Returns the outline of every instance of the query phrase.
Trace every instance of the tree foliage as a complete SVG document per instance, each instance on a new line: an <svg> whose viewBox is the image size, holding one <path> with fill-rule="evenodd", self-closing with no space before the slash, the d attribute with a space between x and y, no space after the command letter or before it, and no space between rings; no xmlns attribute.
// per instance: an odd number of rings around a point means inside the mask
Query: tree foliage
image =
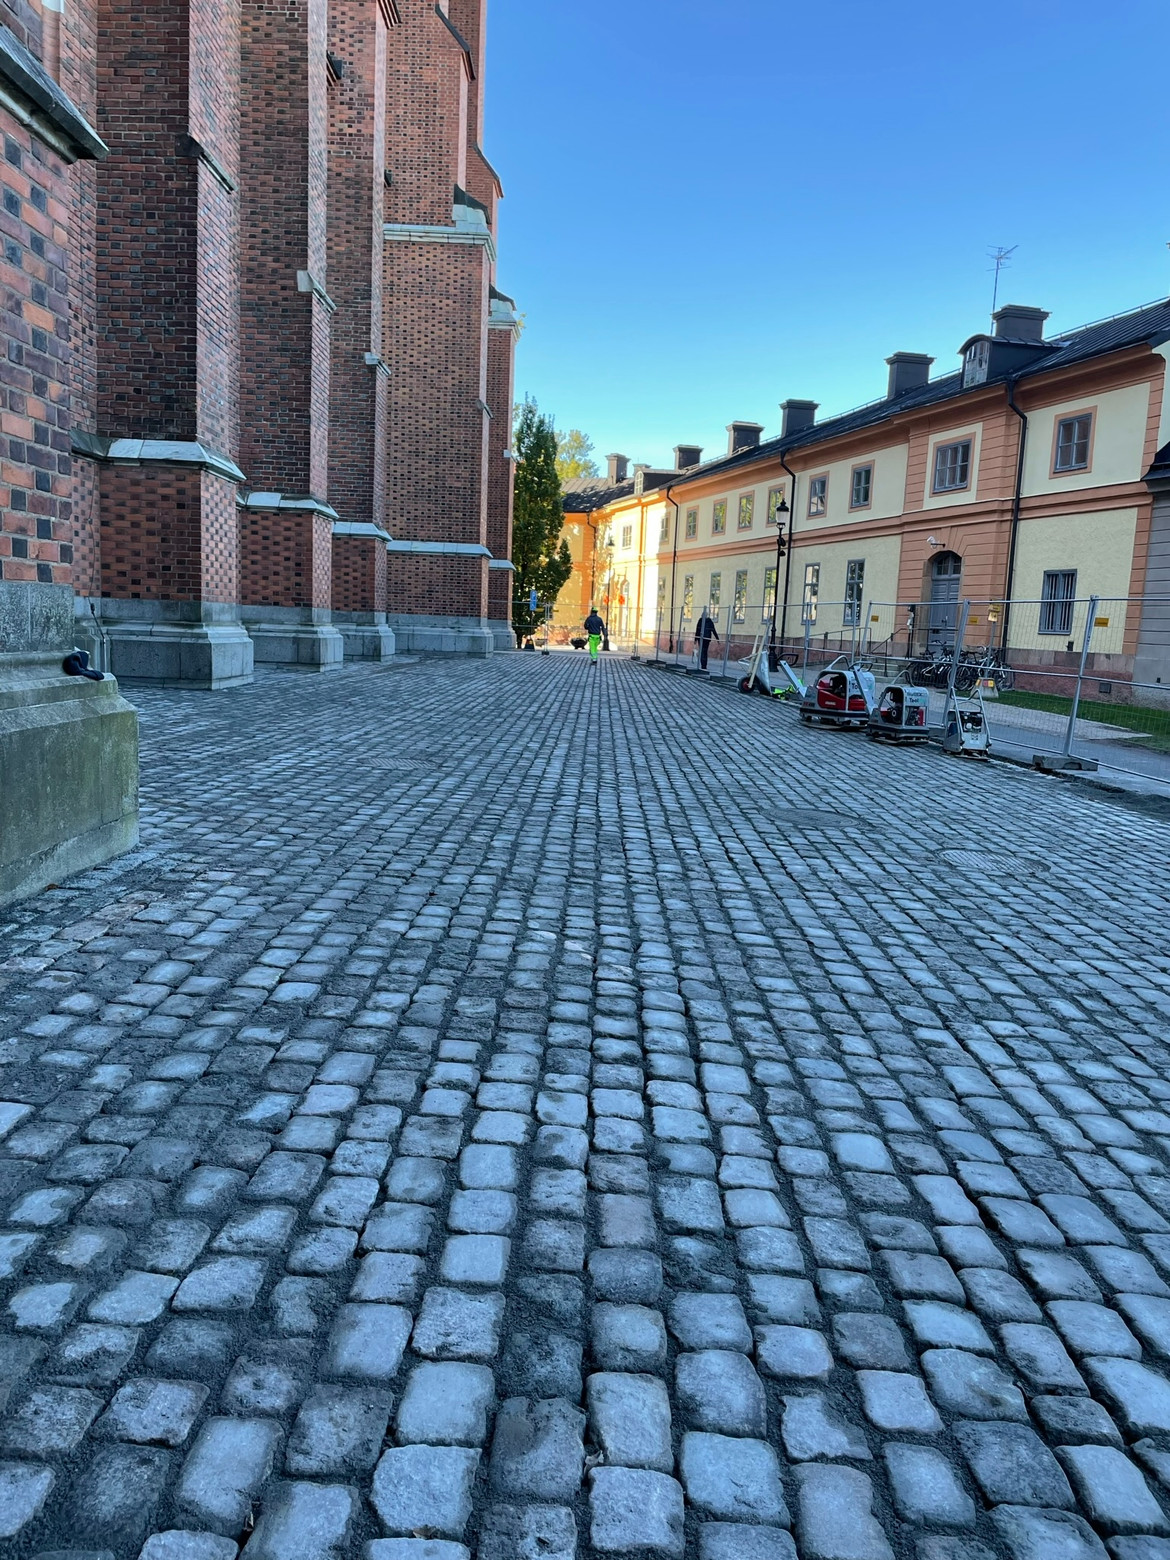
<svg viewBox="0 0 1170 1560"><path fill-rule="evenodd" d="M513 627L521 638L532 633L543 618L544 603L553 603L573 571L568 543L562 539L563 517L561 482L557 467L558 441L551 417L541 414L534 400L526 399L517 410L512 443L516 458L512 559L515 570L513 577ZM531 588L536 587L539 604L535 614L529 606Z"/></svg>
<svg viewBox="0 0 1170 1560"><path fill-rule="evenodd" d="M566 433L557 432L557 470L562 483L580 477L596 477L600 474L597 464L591 457L594 447L592 440L579 429L573 429Z"/></svg>

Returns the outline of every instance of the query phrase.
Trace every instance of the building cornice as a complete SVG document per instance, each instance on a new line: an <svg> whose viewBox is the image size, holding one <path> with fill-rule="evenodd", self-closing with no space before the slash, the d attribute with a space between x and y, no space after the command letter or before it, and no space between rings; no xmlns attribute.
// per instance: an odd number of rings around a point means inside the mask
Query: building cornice
<svg viewBox="0 0 1170 1560"><path fill-rule="evenodd" d="M230 458L196 441L180 441L102 436L74 429L71 434L71 452L78 456L111 464L140 466L154 464L188 466L205 469L235 482L246 481L244 473Z"/></svg>
<svg viewBox="0 0 1170 1560"><path fill-rule="evenodd" d="M494 265L496 258L495 243L483 217L475 208L457 206L455 225L391 223L384 223L383 232L385 241L423 244L432 243L484 247L490 260ZM476 220L472 220L462 213L474 214Z"/></svg>
<svg viewBox="0 0 1170 1560"><path fill-rule="evenodd" d="M333 536L353 536L380 539L390 543L393 539L389 533L372 522L356 522L336 521L333 526Z"/></svg>
<svg viewBox="0 0 1170 1560"><path fill-rule="evenodd" d="M46 70L8 27L0 25L0 104L69 163L84 159L104 159L109 149L79 110Z"/></svg>
<svg viewBox="0 0 1170 1560"><path fill-rule="evenodd" d="M487 547L480 544L407 540L395 540L388 541L387 548L388 552L403 554L436 555L479 557L491 559L492 555Z"/></svg>
<svg viewBox="0 0 1170 1560"><path fill-rule="evenodd" d="M311 495L289 494L264 490L254 490L239 495L238 501L241 507L256 510L271 510L296 511L316 513L332 521L338 520L338 512L326 502Z"/></svg>

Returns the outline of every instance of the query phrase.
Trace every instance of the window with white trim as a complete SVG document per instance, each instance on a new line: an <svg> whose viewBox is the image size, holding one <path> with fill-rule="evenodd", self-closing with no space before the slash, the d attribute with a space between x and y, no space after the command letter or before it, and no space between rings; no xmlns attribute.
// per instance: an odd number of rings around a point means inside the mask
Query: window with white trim
<svg viewBox="0 0 1170 1560"><path fill-rule="evenodd" d="M1077 570L1057 570L1044 572L1038 631L1042 634L1058 635L1067 638L1072 631L1073 617L1076 596Z"/></svg>
<svg viewBox="0 0 1170 1560"><path fill-rule="evenodd" d="M713 503L712 518L712 535L719 535L724 534L726 530L726 524L727 504L725 499Z"/></svg>
<svg viewBox="0 0 1170 1560"><path fill-rule="evenodd" d="M1057 426L1054 462L1054 472L1069 472L1088 469L1092 426L1092 413L1086 413L1059 420Z"/></svg>
<svg viewBox="0 0 1170 1560"><path fill-rule="evenodd" d="M812 563L805 567L801 619L802 625L814 625L817 617L817 603L819 594L820 564Z"/></svg>
<svg viewBox="0 0 1170 1560"><path fill-rule="evenodd" d="M751 531L754 517L754 493L746 493L739 496L738 505L737 528L740 531Z"/></svg>
<svg viewBox="0 0 1170 1560"><path fill-rule="evenodd" d="M969 438L936 446L934 460L933 493L943 493L963 490L969 486L972 442Z"/></svg>
<svg viewBox="0 0 1170 1560"><path fill-rule="evenodd" d="M733 603L733 621L738 622L744 622L746 617L748 574L746 569L736 570Z"/></svg>
<svg viewBox="0 0 1170 1560"><path fill-rule="evenodd" d="M766 524L776 526L779 507L785 497L785 488L783 484L769 489L768 494Z"/></svg>
<svg viewBox="0 0 1170 1560"><path fill-rule="evenodd" d="M856 627L861 621L865 560L849 560L847 566L843 614L843 626Z"/></svg>
<svg viewBox="0 0 1170 1560"><path fill-rule="evenodd" d="M827 488L828 478L827 474L811 477L809 485L808 515L813 517L825 515L827 506Z"/></svg>
<svg viewBox="0 0 1170 1560"><path fill-rule="evenodd" d="M765 569L764 578L764 596L763 611L765 617L770 617L774 613L776 604L777 572L775 566Z"/></svg>
<svg viewBox="0 0 1170 1560"><path fill-rule="evenodd" d="M871 463L853 468L851 475L850 509L867 508L871 501L873 470Z"/></svg>
<svg viewBox="0 0 1170 1560"><path fill-rule="evenodd" d="M721 571L711 572L709 579L708 605L713 615L717 612L720 606L721 592Z"/></svg>
<svg viewBox="0 0 1170 1560"><path fill-rule="evenodd" d="M695 539L697 535L698 516L699 512L697 508L690 508L686 511L685 530L685 539Z"/></svg>
<svg viewBox="0 0 1170 1560"><path fill-rule="evenodd" d="M660 533L660 544L668 542L670 533L670 518L669 513L664 512L661 520Z"/></svg>
<svg viewBox="0 0 1170 1560"><path fill-rule="evenodd" d="M684 617L688 618L692 616L693 608L694 584L694 574L686 574L683 579L682 604L682 612Z"/></svg>
<svg viewBox="0 0 1170 1560"><path fill-rule="evenodd" d="M632 544L632 524L628 524L622 526L621 535L621 546L623 550L628 550Z"/></svg>

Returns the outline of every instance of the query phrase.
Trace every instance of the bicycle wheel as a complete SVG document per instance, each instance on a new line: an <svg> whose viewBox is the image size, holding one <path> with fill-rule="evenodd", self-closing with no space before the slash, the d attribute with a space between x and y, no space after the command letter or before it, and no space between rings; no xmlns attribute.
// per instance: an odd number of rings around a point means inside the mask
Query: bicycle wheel
<svg viewBox="0 0 1170 1560"><path fill-rule="evenodd" d="M955 690L961 693L968 693L974 688L980 674L980 667L968 662L960 662L956 669L955 678Z"/></svg>
<svg viewBox="0 0 1170 1560"><path fill-rule="evenodd" d="M1012 669L1003 665L995 667L992 673L997 691L1002 692L1011 690L1014 686L1014 673Z"/></svg>
<svg viewBox="0 0 1170 1560"><path fill-rule="evenodd" d="M931 668L926 661L920 660L911 663L907 670L907 676L911 685L917 687L929 687L929 675Z"/></svg>

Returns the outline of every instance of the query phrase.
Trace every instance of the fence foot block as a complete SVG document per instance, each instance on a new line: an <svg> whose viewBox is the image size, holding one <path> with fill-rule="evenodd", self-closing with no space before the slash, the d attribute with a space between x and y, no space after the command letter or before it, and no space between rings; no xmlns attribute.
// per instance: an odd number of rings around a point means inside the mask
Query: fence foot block
<svg viewBox="0 0 1170 1560"><path fill-rule="evenodd" d="M1044 772L1053 773L1072 771L1093 772L1099 769L1097 761L1069 755L1035 754L1033 758L1033 767Z"/></svg>

